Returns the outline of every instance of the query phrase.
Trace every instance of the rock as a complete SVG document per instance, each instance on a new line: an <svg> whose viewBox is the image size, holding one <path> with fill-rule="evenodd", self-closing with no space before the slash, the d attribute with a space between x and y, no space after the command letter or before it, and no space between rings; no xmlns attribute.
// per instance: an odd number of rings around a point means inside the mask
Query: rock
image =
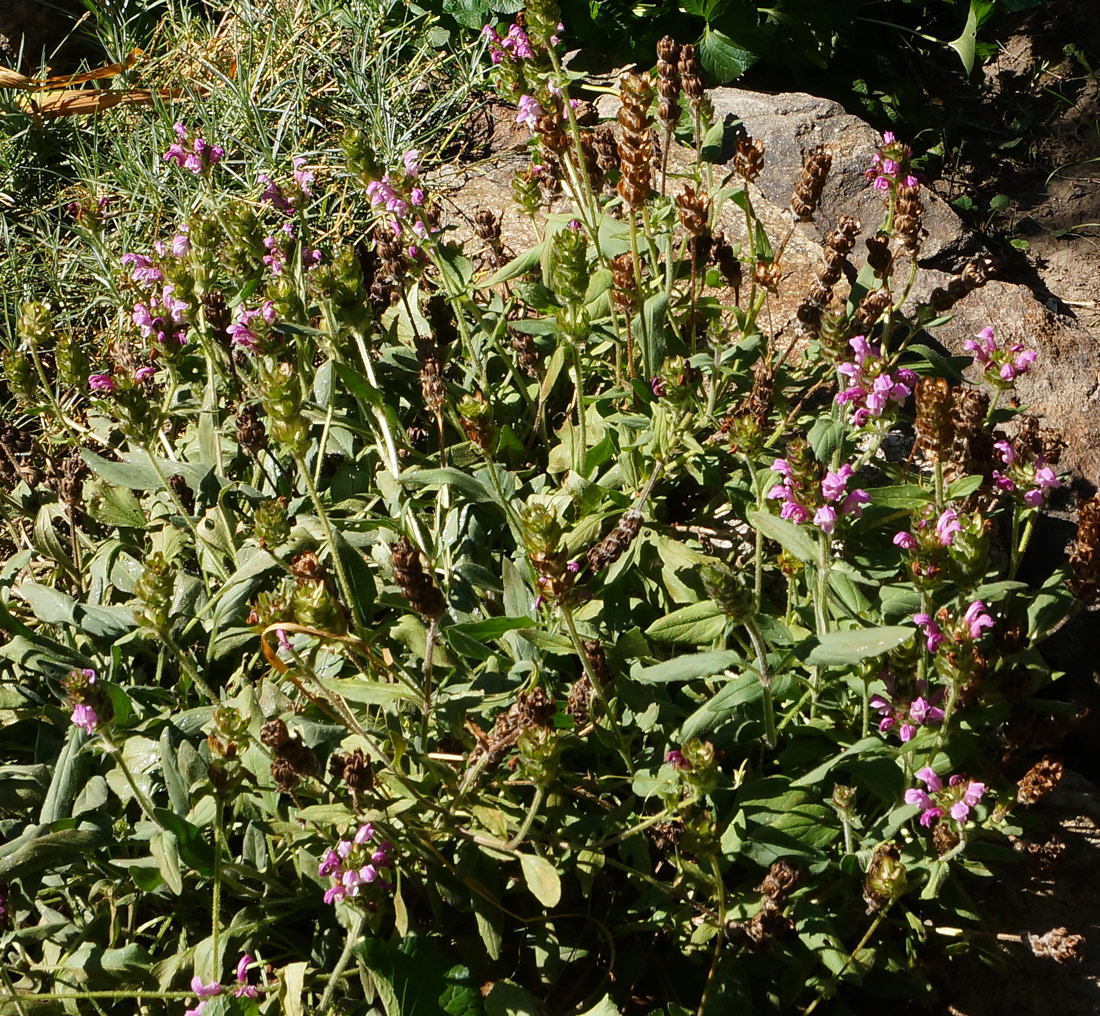
<svg viewBox="0 0 1100 1016"><path fill-rule="evenodd" d="M838 214L851 214L862 220L865 236L877 227L885 214L881 197L863 177L880 138L875 130L833 102L801 93L766 94L722 87L708 93L720 121L741 120L750 134L765 143L765 169L749 189L754 209L775 243L790 234L782 253L783 279L765 323L780 340L795 334L794 313L821 260L821 239L832 229ZM1100 343L1097 336L1068 318L1055 314L1025 286L994 280L955 306L950 320L935 330L933 337L950 351L961 354L963 343L983 327L991 326L1000 340L1038 349L1041 357L1017 383L1021 400L1046 426L1062 431L1067 443L1061 466L1100 486ZM512 110L503 110L501 128L490 140L491 155L483 164L440 173L437 184L451 190L456 219L469 219L479 206L499 212L511 207L510 182L513 173L526 164L524 131L516 132ZM971 258L982 253L981 237L965 229L949 205L927 187L922 192L928 236L923 243L907 308L921 300ZM790 228L789 201L806 152L821 143L833 150L833 165L815 221ZM505 242L517 253L536 241L530 223L508 210L502 223ZM687 172L695 153L677 145L669 155L669 194L677 192L675 175ZM728 201L719 224L733 240L745 238L742 210ZM607 94L596 103L602 120L613 119L619 102ZM714 180L722 180L728 169L715 165ZM459 236L473 232L468 223L459 225Z"/></svg>

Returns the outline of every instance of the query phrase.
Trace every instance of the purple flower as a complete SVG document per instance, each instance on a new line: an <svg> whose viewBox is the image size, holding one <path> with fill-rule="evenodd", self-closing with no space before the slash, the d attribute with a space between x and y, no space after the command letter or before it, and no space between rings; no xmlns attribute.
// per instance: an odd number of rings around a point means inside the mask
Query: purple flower
<svg viewBox="0 0 1100 1016"><path fill-rule="evenodd" d="M118 390L118 385L110 374L102 373L94 373L89 376L89 388L93 391L97 391L114 392Z"/></svg>
<svg viewBox="0 0 1100 1016"><path fill-rule="evenodd" d="M770 467L772 471L780 473L789 480L791 479L791 468L787 460L781 458L777 458Z"/></svg>
<svg viewBox="0 0 1100 1016"><path fill-rule="evenodd" d="M671 765L678 770L687 770L691 768L691 765L680 750L669 750L666 754L665 759L666 763Z"/></svg>
<svg viewBox="0 0 1100 1016"><path fill-rule="evenodd" d="M323 877L329 875L333 875L342 870L342 862L340 857L333 849L327 851L319 865L318 870L318 876Z"/></svg>
<svg viewBox="0 0 1100 1016"><path fill-rule="evenodd" d="M192 978L190 985L192 991L200 998L207 998L216 996L221 994L224 989L220 983L213 981L208 985L204 985L200 977L197 975Z"/></svg>
<svg viewBox="0 0 1100 1016"><path fill-rule="evenodd" d="M156 373L156 368L151 365L146 365L136 369L134 373L134 380L140 384L154 377Z"/></svg>
<svg viewBox="0 0 1100 1016"><path fill-rule="evenodd" d="M853 473L852 465L844 463L837 472L829 471L821 482L821 488L822 496L828 501L834 502L841 499L845 495L847 482Z"/></svg>
<svg viewBox="0 0 1100 1016"><path fill-rule="evenodd" d="M255 986L248 984L247 973L248 968L254 961L252 957L246 953L242 955L237 965L235 974L238 985L233 993L235 997L245 997L254 999L259 997L259 989Z"/></svg>
<svg viewBox="0 0 1100 1016"><path fill-rule="evenodd" d="M841 505L841 512L845 514L851 514L858 518L861 517L863 505L870 502L870 495L865 491L861 489L856 489L847 495Z"/></svg>
<svg viewBox="0 0 1100 1016"><path fill-rule="evenodd" d="M83 729L89 734L93 733L98 722L98 718L94 708L85 704L81 703L74 706L71 718L73 725Z"/></svg>
<svg viewBox="0 0 1100 1016"><path fill-rule="evenodd" d="M929 765L914 773L915 777L924 783L930 792L937 792L941 790L943 786L942 780Z"/></svg>
<svg viewBox="0 0 1100 1016"><path fill-rule="evenodd" d="M832 534L835 528L837 517L837 511L832 507L827 505L818 508L813 517L813 521L825 534Z"/></svg>
<svg viewBox="0 0 1100 1016"><path fill-rule="evenodd" d="M808 509L804 506L792 500L788 500L781 508L780 517L795 524L802 524L810 519L810 514Z"/></svg>
<svg viewBox="0 0 1100 1016"><path fill-rule="evenodd" d="M655 397L660 398L665 396L667 389L665 381L659 376L654 376L651 380L651 389Z"/></svg>
<svg viewBox="0 0 1100 1016"><path fill-rule="evenodd" d="M522 95L518 101L519 114L516 122L520 125L525 125L533 130L537 127L538 118L543 115L544 110L535 98L529 95Z"/></svg>
<svg viewBox="0 0 1100 1016"><path fill-rule="evenodd" d="M127 253L122 256L121 261L123 265L132 267L131 277L134 281L159 282L163 280L163 274L158 266L149 258L144 255L133 253Z"/></svg>
<svg viewBox="0 0 1100 1016"><path fill-rule="evenodd" d="M403 163L406 175L410 177L417 177L420 168L419 164L420 154L419 150L409 150L404 153L403 158Z"/></svg>
<svg viewBox="0 0 1100 1016"><path fill-rule="evenodd" d="M899 548L910 551L917 549L917 542L914 536L907 532L902 531L896 534L893 538L892 543Z"/></svg>
<svg viewBox="0 0 1100 1016"><path fill-rule="evenodd" d="M936 523L936 533L941 546L952 546L956 534L963 530L958 520L957 513L950 509L945 509Z"/></svg>
<svg viewBox="0 0 1100 1016"><path fill-rule="evenodd" d="M926 638L926 645L929 653L935 653L940 645L946 638L933 618L924 612L913 615L913 621L922 628Z"/></svg>
<svg viewBox="0 0 1100 1016"><path fill-rule="evenodd" d="M353 842L356 846L361 846L374 839L375 834L375 830L372 824L368 822L361 825L356 832Z"/></svg>
<svg viewBox="0 0 1100 1016"><path fill-rule="evenodd" d="M994 621L985 611L985 604L979 600L975 600L969 606L963 616L964 622L968 625L970 638L975 640L981 638L983 629L994 627Z"/></svg>
<svg viewBox="0 0 1100 1016"><path fill-rule="evenodd" d="M516 59L533 59L535 54L528 37L522 27L514 23L509 29L507 36L501 44L504 49L510 49Z"/></svg>
<svg viewBox="0 0 1100 1016"><path fill-rule="evenodd" d="M301 192L305 195L310 195L312 192L312 186L315 180L315 176L314 172L304 169L306 162L304 157L299 156L292 159L293 171L293 177Z"/></svg>
<svg viewBox="0 0 1100 1016"><path fill-rule="evenodd" d="M260 197L261 202L270 204L278 210L287 213L293 211L293 204L286 198L278 184L264 174L259 174L258 181L266 186Z"/></svg>

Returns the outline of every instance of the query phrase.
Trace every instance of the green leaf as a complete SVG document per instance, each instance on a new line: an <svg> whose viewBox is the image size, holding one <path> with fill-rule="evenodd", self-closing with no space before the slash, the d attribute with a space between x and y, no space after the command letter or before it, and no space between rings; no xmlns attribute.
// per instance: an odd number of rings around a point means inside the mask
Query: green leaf
<svg viewBox="0 0 1100 1016"><path fill-rule="evenodd" d="M372 705L390 705L399 700L418 701L417 696L403 684L397 683L389 684L353 676L348 678L318 678L319 683L326 690L351 702Z"/></svg>
<svg viewBox="0 0 1100 1016"><path fill-rule="evenodd" d="M698 645L711 643L721 635L727 620L714 602L709 600L689 605L653 622L646 630L645 635L657 641Z"/></svg>
<svg viewBox="0 0 1100 1016"><path fill-rule="evenodd" d="M489 278L478 285L485 288L492 287L511 280L532 271L541 261L543 252L543 245L539 244L530 248L519 255Z"/></svg>
<svg viewBox="0 0 1100 1016"><path fill-rule="evenodd" d="M542 1016L544 1011L540 1002L525 989L508 980L496 980L484 1002L487 1016Z"/></svg>
<svg viewBox="0 0 1100 1016"><path fill-rule="evenodd" d="M457 469L448 467L440 468L403 471L399 479L402 484L434 487L451 486L465 495L467 499L476 502L495 502L494 494L477 479Z"/></svg>
<svg viewBox="0 0 1100 1016"><path fill-rule="evenodd" d="M175 896L182 895L183 886L178 839L175 834L169 831L163 830L154 835L150 841L150 851L157 864L160 875L164 882Z"/></svg>
<svg viewBox="0 0 1100 1016"><path fill-rule="evenodd" d="M631 676L634 681L645 684L666 683L684 681L721 674L727 668L741 662L741 655L733 651L712 651L679 656L659 664L643 668Z"/></svg>
<svg viewBox="0 0 1100 1016"><path fill-rule="evenodd" d="M551 909L557 906L561 897L561 883L556 869L550 861L538 855L522 853L520 857L521 868L528 887L534 896L546 907Z"/></svg>
<svg viewBox="0 0 1100 1016"><path fill-rule="evenodd" d="M816 562L818 556L816 540L810 532L786 520L765 512L752 511L748 513L748 521L764 536L777 542L786 550L804 563Z"/></svg>
<svg viewBox="0 0 1100 1016"><path fill-rule="evenodd" d="M727 84L735 80L758 61L759 56L737 45L730 37L708 25L696 44L697 51L702 67L715 77L719 84Z"/></svg>
<svg viewBox="0 0 1100 1016"><path fill-rule="evenodd" d="M340 531L333 531L334 550L339 557L347 578L353 602L350 606L360 623L366 623L376 598L376 583L372 572L364 557L346 538Z"/></svg>
<svg viewBox="0 0 1100 1016"><path fill-rule="evenodd" d="M743 708L761 699L763 694L759 679L755 673L746 673L732 680L687 718L681 726L679 736L682 741L709 732ZM780 675L773 678L772 685L773 694L777 699L783 696L791 684L792 678L788 675Z"/></svg>
<svg viewBox="0 0 1100 1016"><path fill-rule="evenodd" d="M959 478L949 484L945 492L945 499L949 501L964 498L978 490L984 481L984 477L980 475L967 475Z"/></svg>
<svg viewBox="0 0 1100 1016"><path fill-rule="evenodd" d="M978 0L971 0L966 23L960 36L956 39L946 44L956 51L968 76L972 72L975 60L975 47L978 22Z"/></svg>
<svg viewBox="0 0 1100 1016"><path fill-rule="evenodd" d="M101 524L109 527L132 528L144 528L147 522L139 501L130 490L123 486L105 484L100 487L98 496L88 501L88 509L93 518Z"/></svg>
<svg viewBox="0 0 1100 1016"><path fill-rule="evenodd" d="M829 632L819 637L818 643L809 654L808 663L814 666L842 666L854 663L869 657L879 656L895 648L914 636L916 628L904 626L885 626L880 627Z"/></svg>
<svg viewBox="0 0 1100 1016"><path fill-rule="evenodd" d="M918 509L934 500L934 495L918 484L904 484L871 488L868 492L870 499L870 504L886 507L904 509Z"/></svg>
<svg viewBox="0 0 1100 1016"><path fill-rule="evenodd" d="M868 736L854 743L798 779L791 782L790 787L814 786L835 767L847 759L865 752L877 750L881 751L885 747L882 739L875 736Z"/></svg>
<svg viewBox="0 0 1100 1016"><path fill-rule="evenodd" d="M581 1016L619 1016L619 1010L612 1001L609 995L605 995L597 1004L580 1015Z"/></svg>
<svg viewBox="0 0 1100 1016"><path fill-rule="evenodd" d="M25 599L38 620L50 625L75 625L74 612L76 601L70 596L51 587L27 580L19 585L18 592Z"/></svg>
<svg viewBox="0 0 1100 1016"><path fill-rule="evenodd" d="M278 975L279 993L279 1011L285 1016L305 1016L302 999L305 975L308 965L306 961L298 961L289 964L282 968Z"/></svg>
<svg viewBox="0 0 1100 1016"><path fill-rule="evenodd" d="M827 463L833 460L834 454L843 447L849 429L848 424L841 420L836 420L828 416L820 416L808 433L807 438L819 462Z"/></svg>
<svg viewBox="0 0 1100 1016"><path fill-rule="evenodd" d="M198 827L184 818L167 809L157 807L154 811L154 816L164 830L173 833L178 842L179 857L186 864L200 874L209 875L213 873L214 854L212 846L206 841Z"/></svg>

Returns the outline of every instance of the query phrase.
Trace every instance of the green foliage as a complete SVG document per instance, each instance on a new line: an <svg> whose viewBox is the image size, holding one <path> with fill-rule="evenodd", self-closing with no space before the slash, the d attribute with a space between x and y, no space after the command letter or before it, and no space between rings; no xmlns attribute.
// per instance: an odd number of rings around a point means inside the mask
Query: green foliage
<svg viewBox="0 0 1100 1016"><path fill-rule="evenodd" d="M0 940L7 996L76 1011L179 1013L206 992L203 1013L611 1014L646 996L665 999L665 1012L785 1011L839 994L864 1001L883 972L906 978L930 927L974 926L961 886L1015 828L996 732L1012 709L1051 713L1039 644L1075 608L1063 569L1034 594L1015 578L1039 504L1054 480L1037 436L992 459L997 414L923 335L948 308L902 298L919 246L904 165L881 186L886 263L865 266L855 290L828 272L853 249L834 237L796 356L770 327L775 265L790 237L768 236L750 201L743 138L736 187L717 188L718 166L705 160L655 179L648 124L621 144L621 165L646 183L637 205L624 205L619 169L584 156L594 138L572 120L549 1L527 8L533 55L495 72L507 99L514 74L540 108L514 221L531 226L527 250L507 250L495 215L469 208L477 234L448 218L439 165L450 156L464 98L487 83L468 53L436 53L441 23L406 5L332 0L301 23L292 4L236 12L227 36L178 9L165 15L144 81L176 89L180 65L194 77L190 101L105 116L63 167L41 160L5 235L6 359L0 672ZM715 3L689 9L708 23L702 59L740 61L735 7ZM931 393L982 409L945 436ZM68 132L64 122L33 125L41 152ZM701 144L714 127L701 101L691 111ZM920 440L914 456L893 454L890 433ZM481 7L454 4L451 15L475 23ZM879 157L910 157L895 141ZM569 211L546 214L557 191Z"/></svg>

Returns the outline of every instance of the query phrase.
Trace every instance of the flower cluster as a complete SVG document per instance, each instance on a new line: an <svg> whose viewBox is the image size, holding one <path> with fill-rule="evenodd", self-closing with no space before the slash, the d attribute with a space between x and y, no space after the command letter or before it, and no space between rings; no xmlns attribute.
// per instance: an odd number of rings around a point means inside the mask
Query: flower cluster
<svg viewBox="0 0 1100 1016"><path fill-rule="evenodd" d="M865 177L877 189L884 192L893 190L900 184L910 188L918 186L918 180L910 171L909 165L912 153L909 147L899 142L891 131L883 134L883 143L872 156L872 166L865 173Z"/></svg>
<svg viewBox="0 0 1100 1016"><path fill-rule="evenodd" d="M162 159L167 162L174 162L181 168L186 169L196 175L204 174L214 165L221 161L224 155L224 149L216 145L212 145L197 135L189 140L189 132L182 123L176 122L174 128L178 140L171 144Z"/></svg>
<svg viewBox="0 0 1100 1016"><path fill-rule="evenodd" d="M974 337L964 342L964 349L973 354L974 361L983 366L987 380L992 384L1002 388L1011 386L1019 375L1026 373L1038 355L1036 351L1027 349L1020 343L1013 343L1007 346L998 346L991 327L985 327Z"/></svg>
<svg viewBox="0 0 1100 1016"><path fill-rule="evenodd" d="M199 999L195 1007L186 1010L183 1016L201 1016L208 999L222 994L228 989L217 981L205 984L197 974L191 981L190 986ZM259 997L260 991L257 986L248 984L247 969L255 961L247 953L241 956L235 971L236 985L233 990L233 997L255 999Z"/></svg>
<svg viewBox="0 0 1100 1016"><path fill-rule="evenodd" d="M178 227L177 231L167 243L159 240L154 243L154 251L159 261L149 256L134 252L125 253L120 260L129 270L133 282L149 284L150 288L146 296L135 302L130 318L144 339L153 339L162 349L171 350L186 344L192 309L191 304L180 296L178 283L165 280L165 269L172 275L173 261L186 257L191 248L189 227L185 224Z"/></svg>
<svg viewBox="0 0 1100 1016"><path fill-rule="evenodd" d="M535 97L525 94L520 97L518 104L519 113L516 120L517 124L522 126L527 125L533 132L537 127L538 121L544 114L544 110Z"/></svg>
<svg viewBox="0 0 1100 1016"><path fill-rule="evenodd" d="M975 600L968 607L961 618L949 624L949 617L945 609L940 611L937 619L949 629L945 632L935 618L926 613L913 614L913 621L922 629L929 653L935 654L941 645L950 638L953 642L976 641L980 639L984 630L994 627L994 621L986 611L985 604L980 600Z"/></svg>
<svg viewBox="0 0 1100 1016"><path fill-rule="evenodd" d="M902 743L910 741L915 735L917 727L943 720L945 712L937 703L942 700L943 689L936 689L929 693L927 681L919 678L916 682L917 697L907 699L897 694L893 676L886 672L881 675L890 698L875 694L868 703L880 713L879 730L884 733L896 728Z"/></svg>
<svg viewBox="0 0 1100 1016"><path fill-rule="evenodd" d="M836 370L848 380L848 387L841 390L835 397L836 404L855 406L851 422L856 427L863 427L873 418L880 418L890 402L901 404L910 395L917 378L915 372L905 369L898 370L892 375L887 371L888 361L880 355L878 348L871 344L865 336L857 336L849 340L849 345L855 355L854 361L841 363Z"/></svg>
<svg viewBox="0 0 1100 1016"><path fill-rule="evenodd" d="M820 482L820 504L817 497L807 498L800 488L802 484L794 475L790 462L778 457L771 466L772 470L783 476L785 482L773 486L767 496L772 499L782 499L780 517L796 524L801 524L811 519L811 508L816 505L816 509L812 514L812 522L828 535L833 532L840 516L849 515L857 518L861 515L863 505L869 502L869 495L862 489L848 491L847 484L853 473L852 465L845 463L838 470L828 472Z"/></svg>
<svg viewBox="0 0 1100 1016"><path fill-rule="evenodd" d="M957 774L950 776L947 786L929 765L915 773L916 778L925 784L926 789L912 788L906 791L904 797L905 803L918 805L922 810L919 822L927 828L948 813L961 828L966 822L973 808L977 806L985 791L985 785L965 779Z"/></svg>
<svg viewBox="0 0 1100 1016"><path fill-rule="evenodd" d="M921 519L918 523L918 533L922 539L920 541L913 533L902 531L893 536L892 542L895 546L908 551L918 550L922 542L930 542L941 547L948 547L952 545L956 535L963 530L958 515L952 508L947 508L939 516L933 528L929 526L928 521Z"/></svg>
<svg viewBox="0 0 1100 1016"><path fill-rule="evenodd" d="M258 174L258 181L265 187L260 196L260 202L268 204L286 214L291 214L297 209L302 200L312 194L312 187L315 180L315 173L304 168L307 160L301 156L292 159L293 171L292 169L293 185L289 194L275 181L265 174Z"/></svg>
<svg viewBox="0 0 1100 1016"><path fill-rule="evenodd" d="M267 334L267 330L254 323L258 319L268 326L274 323L276 316L274 302L268 299L258 309L248 309L242 304L238 309L236 322L227 327L226 331L230 338L233 346L253 352L260 348Z"/></svg>
<svg viewBox="0 0 1100 1016"><path fill-rule="evenodd" d="M497 65L506 60L515 62L535 58L535 53L528 36L523 27L518 24L512 24L503 38L491 25L485 25L481 33L487 38L492 62Z"/></svg>
<svg viewBox="0 0 1100 1016"><path fill-rule="evenodd" d="M1051 467L1040 454L1030 461L1019 455L1013 445L1005 439L993 443L1000 456L1005 470L993 470L994 485L1000 490L1020 496L1024 504L1030 507L1038 507L1045 500L1048 490L1063 485Z"/></svg>
<svg viewBox="0 0 1100 1016"><path fill-rule="evenodd" d="M328 876L332 877L332 886L324 893L324 901L329 904L348 897L356 897L363 886L375 884L385 890L391 889L393 885L382 877L381 870L393 866L389 855L392 845L386 840L373 847L369 846L376 840L376 829L368 822L360 826L351 840L341 839L334 849L330 849L319 864L318 873L321 877Z"/></svg>

